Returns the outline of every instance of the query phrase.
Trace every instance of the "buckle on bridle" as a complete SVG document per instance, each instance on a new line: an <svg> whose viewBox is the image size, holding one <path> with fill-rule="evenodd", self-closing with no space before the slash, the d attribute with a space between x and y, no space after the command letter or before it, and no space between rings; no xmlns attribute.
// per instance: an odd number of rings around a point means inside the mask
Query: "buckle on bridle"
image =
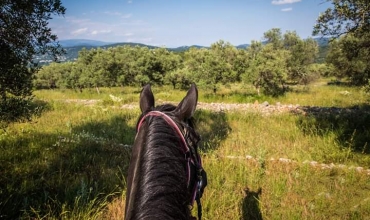
<svg viewBox="0 0 370 220"><path fill-rule="evenodd" d="M201 198L205 188L207 185L207 175L203 168L198 168L197 171L197 193L196 197L200 199Z"/></svg>

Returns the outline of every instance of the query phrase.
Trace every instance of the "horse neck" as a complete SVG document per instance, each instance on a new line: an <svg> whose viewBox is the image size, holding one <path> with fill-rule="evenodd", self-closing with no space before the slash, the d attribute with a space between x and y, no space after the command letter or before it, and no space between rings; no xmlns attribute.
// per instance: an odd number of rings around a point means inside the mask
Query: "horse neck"
<svg viewBox="0 0 370 220"><path fill-rule="evenodd" d="M138 134L133 147L133 151L129 169L127 198L126 201L126 219L189 219L188 199L189 197L187 189L186 161L180 145L181 141L180 138L174 131L162 118L157 117L152 119L149 124L145 122Z"/></svg>

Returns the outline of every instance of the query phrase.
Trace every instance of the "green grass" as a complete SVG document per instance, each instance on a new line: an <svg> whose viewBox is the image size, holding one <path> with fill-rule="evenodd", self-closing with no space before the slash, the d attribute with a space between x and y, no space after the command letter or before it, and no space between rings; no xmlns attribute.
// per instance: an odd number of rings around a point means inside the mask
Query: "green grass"
<svg viewBox="0 0 370 220"><path fill-rule="evenodd" d="M267 101L272 104L277 102L310 106L334 106L345 109L361 105L360 111L350 114L297 115L292 113L264 116L257 113L235 112L213 112L199 109L195 115L198 129L202 136L201 149L205 168L208 174L209 183L202 198L204 219L370 219L370 176L349 168L359 166L370 169L370 153L367 144L370 139L370 119L368 111L369 97L358 89L320 84L307 89L301 88L276 99L256 96L251 88L240 85L220 88L217 94L199 89L200 102L217 102L238 103L260 101ZM134 142L136 120L139 114L139 109L120 109L120 104L131 103L137 105L140 88L103 88L98 95L95 90L78 93L71 91L35 91L36 98L47 102L45 110L40 117L29 123L17 123L0 132L0 219L121 219L124 208L125 178L129 161L130 149L126 146ZM157 100L178 102L187 91L176 91L169 87L162 88L152 87ZM65 99L98 99L102 101L92 105L65 103ZM347 166L323 169L319 166L313 167L306 161ZM117 102L111 100L110 94L122 98ZM278 161L279 158L288 158L294 162ZM254 159L244 159L248 155Z"/></svg>
<svg viewBox="0 0 370 220"><path fill-rule="evenodd" d="M258 96L254 88L250 85L238 84L233 84L219 88L217 92L213 94L213 91L200 88L199 101L209 103L213 102L234 103L253 103L257 101L261 103L267 100L271 105L279 102L282 104L299 104L302 106L327 106L346 107L360 105L369 100L369 95L355 87L343 86L326 86L327 79L310 86L291 86L292 91L282 96L275 98L262 95ZM142 89L135 87L118 87L116 88L101 88L99 94L93 89L86 89L81 92L77 92L73 90L53 90L51 93L50 90L40 90L33 92L40 100L55 100L78 99L94 99L111 102L110 94L121 99L120 103L124 104L129 103L138 103L139 94ZM153 85L152 89L157 101L173 101L178 102L187 92L183 90L175 90L170 86L157 87Z"/></svg>

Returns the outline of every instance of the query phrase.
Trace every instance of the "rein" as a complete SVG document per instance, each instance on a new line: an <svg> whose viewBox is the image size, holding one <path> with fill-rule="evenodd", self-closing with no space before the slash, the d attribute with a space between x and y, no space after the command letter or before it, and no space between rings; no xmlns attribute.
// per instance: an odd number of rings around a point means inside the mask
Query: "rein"
<svg viewBox="0 0 370 220"><path fill-rule="evenodd" d="M193 189L190 203L190 207L193 207L194 201L197 201L198 211L198 219L200 220L202 215L202 208L200 198L202 195L202 191L205 186L203 181L207 182L205 171L203 169L201 159L200 157L194 148L194 146L186 141L184 136L185 136L187 131L185 130L185 134L182 133L178 125L174 121L171 117L164 113L159 111L150 111L142 117L138 124L137 129L137 135L140 129L140 128L147 117L152 116L158 116L163 118L175 131L180 138L182 143L182 149L185 156L186 161L187 161L186 165L187 175L187 187L190 188L191 175L191 171L190 166L193 165L196 169L196 173L197 179Z"/></svg>

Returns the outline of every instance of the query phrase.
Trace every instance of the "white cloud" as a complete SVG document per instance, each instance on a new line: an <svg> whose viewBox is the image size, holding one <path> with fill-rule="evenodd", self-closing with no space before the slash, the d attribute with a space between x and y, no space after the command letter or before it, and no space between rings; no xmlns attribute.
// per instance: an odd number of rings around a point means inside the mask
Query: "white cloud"
<svg viewBox="0 0 370 220"><path fill-rule="evenodd" d="M132 14L126 14L124 15L120 16L125 19L132 17Z"/></svg>
<svg viewBox="0 0 370 220"><path fill-rule="evenodd" d="M126 19L132 17L132 14L131 13L127 14L123 14L120 12L118 12L106 11L102 13L112 16L118 16L124 19Z"/></svg>
<svg viewBox="0 0 370 220"><path fill-rule="evenodd" d="M79 35L84 33L89 29L87 28L81 28L79 29L78 29L74 31L71 32L72 35Z"/></svg>
<svg viewBox="0 0 370 220"><path fill-rule="evenodd" d="M91 20L87 19L81 19L73 17L68 17L67 15L66 20L67 22L75 24L84 24L89 22Z"/></svg>
<svg viewBox="0 0 370 220"><path fill-rule="evenodd" d="M134 0L128 0L128 4L131 4L133 1Z"/></svg>
<svg viewBox="0 0 370 220"><path fill-rule="evenodd" d="M91 35L104 34L113 32L110 30L103 30L97 31L99 30L95 30L91 32Z"/></svg>
<svg viewBox="0 0 370 220"><path fill-rule="evenodd" d="M285 8L281 9L281 11L285 12L292 11L292 8Z"/></svg>
<svg viewBox="0 0 370 220"><path fill-rule="evenodd" d="M112 15L117 16L122 16L122 13L118 12L105 11L104 14Z"/></svg>
<svg viewBox="0 0 370 220"><path fill-rule="evenodd" d="M299 2L302 0L273 0L272 3L272 4L277 5L288 4L297 3L295 2Z"/></svg>

